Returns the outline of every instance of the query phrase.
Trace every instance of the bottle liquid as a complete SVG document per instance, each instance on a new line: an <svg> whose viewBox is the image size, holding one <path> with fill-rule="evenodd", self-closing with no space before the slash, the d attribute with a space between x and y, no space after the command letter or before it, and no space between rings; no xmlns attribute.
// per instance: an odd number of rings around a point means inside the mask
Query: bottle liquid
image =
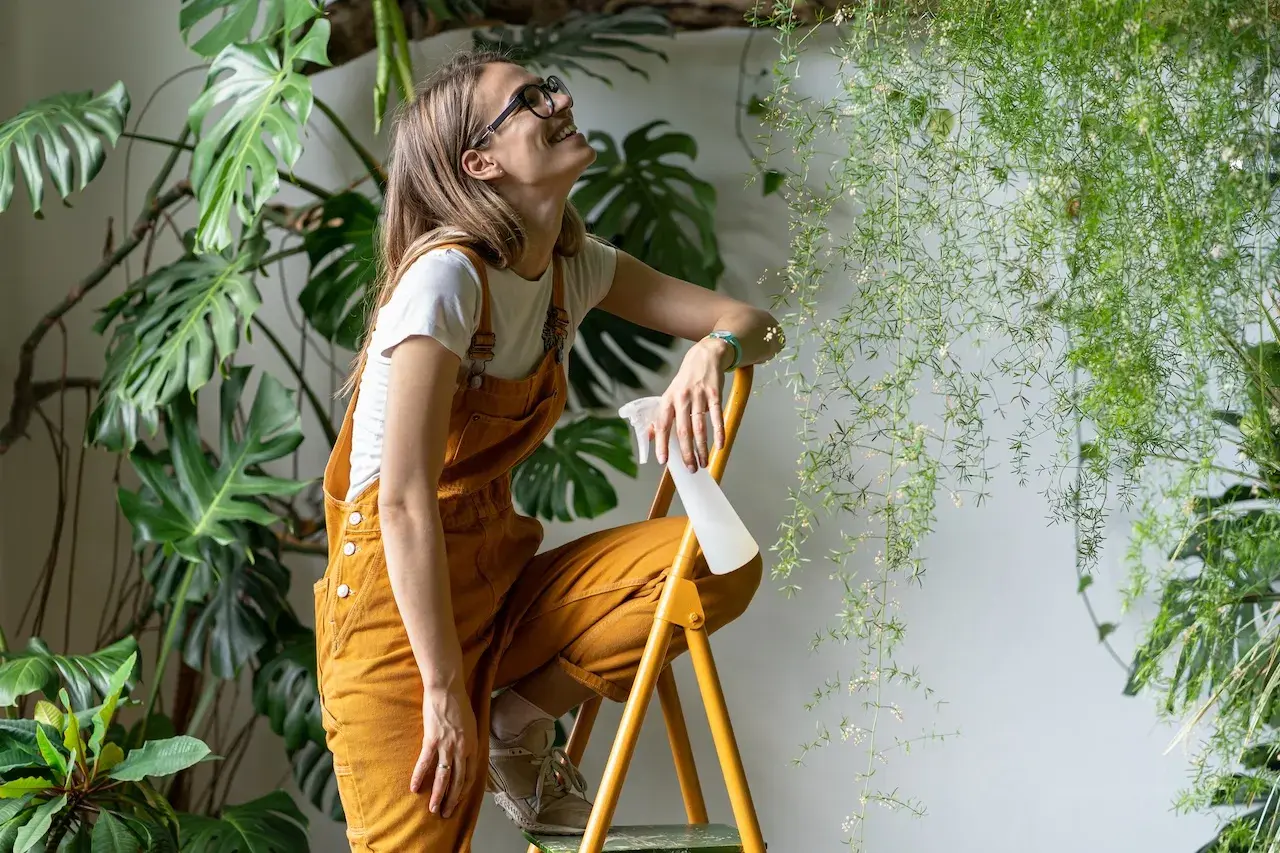
<svg viewBox="0 0 1280 853"><path fill-rule="evenodd" d="M710 571L716 574L725 574L743 566L759 553L758 545L734 510L709 470L701 468L692 474L683 463L678 439L673 428L670 433L667 457L667 465ZM661 397L644 397L629 402L619 409L619 415L630 423L638 443L638 458L641 465L648 461L651 429L657 420Z"/></svg>

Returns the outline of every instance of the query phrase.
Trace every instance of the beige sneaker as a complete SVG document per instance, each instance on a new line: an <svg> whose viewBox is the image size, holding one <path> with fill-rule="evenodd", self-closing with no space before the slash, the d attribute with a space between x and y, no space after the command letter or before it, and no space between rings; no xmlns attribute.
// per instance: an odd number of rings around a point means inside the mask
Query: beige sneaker
<svg viewBox="0 0 1280 853"><path fill-rule="evenodd" d="M494 793L497 804L503 808L511 819L525 831L542 834L575 835L584 833L592 807L585 797L586 781L561 747L554 747L555 729L553 720L540 720L530 724L521 735L509 741L502 741L490 734L488 790Z"/></svg>

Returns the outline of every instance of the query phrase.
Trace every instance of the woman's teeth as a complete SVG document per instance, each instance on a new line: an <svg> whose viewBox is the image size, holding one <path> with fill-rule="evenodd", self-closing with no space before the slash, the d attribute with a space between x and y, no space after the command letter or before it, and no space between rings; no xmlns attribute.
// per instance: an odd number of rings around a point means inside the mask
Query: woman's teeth
<svg viewBox="0 0 1280 853"><path fill-rule="evenodd" d="M562 141L571 135L577 132L576 124L570 123L559 130L551 140L552 144L554 144Z"/></svg>

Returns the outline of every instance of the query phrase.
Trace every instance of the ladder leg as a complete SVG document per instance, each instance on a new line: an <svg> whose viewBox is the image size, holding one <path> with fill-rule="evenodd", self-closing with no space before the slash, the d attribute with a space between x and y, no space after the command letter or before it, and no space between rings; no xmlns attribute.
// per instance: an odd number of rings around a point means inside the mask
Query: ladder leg
<svg viewBox="0 0 1280 853"><path fill-rule="evenodd" d="M688 819L691 824L704 824L709 822L704 799L698 776L691 744L673 673L669 665L663 669L657 684L657 689L672 750L675 767Z"/></svg>
<svg viewBox="0 0 1280 853"><path fill-rule="evenodd" d="M600 788L578 853L601 853L618 801L629 764L634 752L645 713L664 665L673 628L672 624L662 619L655 619L625 707L616 737L603 773Z"/></svg>
<svg viewBox="0 0 1280 853"><path fill-rule="evenodd" d="M735 818L743 844L744 853L765 853L765 848L755 809L752 802L740 753L732 728L724 695L712 655L708 635L701 627L686 630L689 652L703 699Z"/></svg>

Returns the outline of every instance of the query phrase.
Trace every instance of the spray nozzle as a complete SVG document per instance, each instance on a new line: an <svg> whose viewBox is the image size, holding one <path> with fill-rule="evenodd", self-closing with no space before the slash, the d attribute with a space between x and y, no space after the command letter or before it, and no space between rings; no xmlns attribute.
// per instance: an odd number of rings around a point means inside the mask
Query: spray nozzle
<svg viewBox="0 0 1280 853"><path fill-rule="evenodd" d="M654 427L660 407L661 397L643 397L628 402L619 409L619 416L629 422L637 442L638 460L640 464L647 463L652 429Z"/></svg>

